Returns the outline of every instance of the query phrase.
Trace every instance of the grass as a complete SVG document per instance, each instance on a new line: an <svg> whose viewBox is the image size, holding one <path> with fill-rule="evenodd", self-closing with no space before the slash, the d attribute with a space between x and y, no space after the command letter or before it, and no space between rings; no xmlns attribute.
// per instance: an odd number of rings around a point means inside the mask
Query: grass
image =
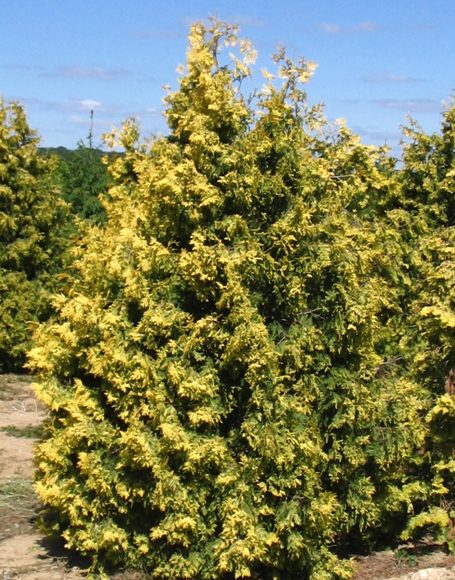
<svg viewBox="0 0 455 580"><path fill-rule="evenodd" d="M0 375L0 400L8 401L17 399L20 395L29 394L31 389L32 378L25 375L3 374L5 375Z"/></svg>
<svg viewBox="0 0 455 580"><path fill-rule="evenodd" d="M417 567L417 557L408 550L404 548L399 548L395 551L394 555L398 565L404 565L408 567Z"/></svg>
<svg viewBox="0 0 455 580"><path fill-rule="evenodd" d="M14 437L34 439L38 439L42 438L43 432L43 425L31 425L21 428L19 428L14 425L8 425L3 427L0 427L0 431L7 433L7 435Z"/></svg>
<svg viewBox="0 0 455 580"><path fill-rule="evenodd" d="M31 479L10 479L0 483L0 510L5 508L11 506L12 502L27 502L33 499L33 502L36 498Z"/></svg>
<svg viewBox="0 0 455 580"><path fill-rule="evenodd" d="M28 532L32 527L32 520L36 515L38 502L31 479L10 479L0 483L0 541L6 538L22 533Z"/></svg>

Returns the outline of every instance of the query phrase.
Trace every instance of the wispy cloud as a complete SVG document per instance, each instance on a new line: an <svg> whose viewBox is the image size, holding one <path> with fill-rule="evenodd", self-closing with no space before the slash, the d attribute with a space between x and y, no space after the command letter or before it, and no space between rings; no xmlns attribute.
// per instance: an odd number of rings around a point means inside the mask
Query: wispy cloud
<svg viewBox="0 0 455 580"><path fill-rule="evenodd" d="M379 25L373 22L366 21L347 26L335 23L324 22L319 25L319 29L325 33L331 35L349 34L364 33L372 33L377 31L380 29Z"/></svg>
<svg viewBox="0 0 455 580"><path fill-rule="evenodd" d="M415 23L417 24L412 24L409 26L409 30L414 31L420 31L424 32L426 31L431 32L437 29L439 27L435 25L428 23Z"/></svg>
<svg viewBox="0 0 455 580"><path fill-rule="evenodd" d="M362 22L354 25L350 28L348 28L348 31L364 33L368 33L375 32L379 29L379 25L373 22L365 21L367 22Z"/></svg>
<svg viewBox="0 0 455 580"><path fill-rule="evenodd" d="M240 15L236 17L234 16L232 20L241 27L246 26L244 27L257 28L263 28L267 25L266 21L260 18L244 15Z"/></svg>
<svg viewBox="0 0 455 580"><path fill-rule="evenodd" d="M127 103L111 102L96 98L92 95L86 96L80 95L73 98L62 100L20 96L16 94L5 94L5 100L21 102L32 117L38 113L52 114L58 121L57 128L45 129L46 134L79 135L85 135L91 124L90 111L94 111L93 124L97 135L111 131L113 127L120 127L123 121L130 117L137 118L142 126L144 135L155 135L166 131L166 126L162 119L162 110L158 107L151 106L147 107L135 101L131 101ZM31 125L38 129L39 133L43 133L42 128L36 125ZM68 140L69 146L76 145Z"/></svg>
<svg viewBox="0 0 455 580"><path fill-rule="evenodd" d="M45 99L30 97L19 97L15 95L7 95L7 99L21 102L28 108L37 110L46 111L59 112L71 116L75 119L80 118L87 118L84 114L92 110L99 114L97 116L106 119L117 120L118 124L128 117L140 117L145 115L148 117L159 116L163 113L161 109L153 106L147 107L140 106L137 102L132 102L124 104L109 102L105 102L95 98L90 97L69 99L60 101L49 99Z"/></svg>
<svg viewBox="0 0 455 580"><path fill-rule="evenodd" d="M372 141L376 143L391 143L398 142L402 136L399 131L385 130L378 129L377 127L370 127L372 126L363 127L355 126L354 129L365 141Z"/></svg>
<svg viewBox="0 0 455 580"><path fill-rule="evenodd" d="M73 113L94 110L100 111L102 110L106 113L110 112L115 113L115 107L104 105L101 101L91 98L87 98L59 101L55 100L30 97L23 98L12 98L21 102L28 108L36 109L44 111L59 111L65 113Z"/></svg>
<svg viewBox="0 0 455 580"><path fill-rule="evenodd" d="M102 103L99 101L93 99L89 99L88 98L77 101L77 105L83 110L97 110L101 108L102 108Z"/></svg>
<svg viewBox="0 0 455 580"><path fill-rule="evenodd" d="M389 155L398 158L401 156L401 150L400 145L402 138L402 133L397 130L380 129L375 126L354 126L353 129L361 138L362 142L367 145L372 145L380 147L386 146L389 150Z"/></svg>
<svg viewBox="0 0 455 580"><path fill-rule="evenodd" d="M48 71L44 76L52 76L66 78L86 79L105 80L114 80L118 78L126 76L129 74L127 70L122 68L108 68L96 66L94 67L83 67L76 65L74 66L61 67L52 71Z"/></svg>
<svg viewBox="0 0 455 580"><path fill-rule="evenodd" d="M365 76L363 79L366 82L374 84L411 84L415 83L424 82L424 79L409 76L390 73L384 73L380 74L373 74Z"/></svg>
<svg viewBox="0 0 455 580"><path fill-rule="evenodd" d="M335 35L339 34L343 32L343 27L340 25L332 23L320 23L319 27L322 31L328 34Z"/></svg>
<svg viewBox="0 0 455 580"><path fill-rule="evenodd" d="M84 79L108 81L117 79L129 75L129 71L123 68L110 68L99 66L93 66L85 67L78 65L74 65L59 67L51 67L38 64L31 64L12 63L1 66L1 68L23 72L34 73L41 77Z"/></svg>
<svg viewBox="0 0 455 580"><path fill-rule="evenodd" d="M441 103L433 99L427 98L421 98L417 99L378 99L373 102L385 109L403 111L407 113L428 113L439 112L442 107Z"/></svg>
<svg viewBox="0 0 455 580"><path fill-rule="evenodd" d="M25 97L15 94L5 94L4 96L7 101L16 102L20 103L22 105L27 109L44 110L50 110L53 104L55 110L56 103L48 100L34 97Z"/></svg>
<svg viewBox="0 0 455 580"><path fill-rule="evenodd" d="M34 64L12 63L1 65L1 68L9 70L21 71L26 72L36 72L40 73L44 72L48 70L45 66L38 64Z"/></svg>

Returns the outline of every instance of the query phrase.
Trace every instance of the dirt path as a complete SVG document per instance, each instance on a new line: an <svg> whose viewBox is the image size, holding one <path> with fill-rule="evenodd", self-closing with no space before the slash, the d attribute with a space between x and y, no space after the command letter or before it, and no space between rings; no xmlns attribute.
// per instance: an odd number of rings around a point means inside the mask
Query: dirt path
<svg viewBox="0 0 455 580"><path fill-rule="evenodd" d="M0 375L0 580L45 580L80 579L84 577L82 569L70 567L70 561L61 551L61 547L49 545L35 527L34 523L39 505L32 486L33 470L33 444L39 436L40 427L45 415L45 409L38 405L33 395L29 377L10 375Z"/></svg>
<svg viewBox="0 0 455 580"><path fill-rule="evenodd" d="M63 549L62 545L53 545L39 533L34 523L39 509L39 503L34 493L32 482L34 468L33 463L33 445L40 435L41 425L47 411L35 401L29 377L14 375L0 375L0 580L79 580L86 577L81 561ZM417 549L402 550L400 553L389 551L355 559L355 571L354 580L391 580L396 578L414 580L455 580L455 557L446 554L434 546L427 545ZM118 573L110 577L116 580L144 580L144 576L133 573Z"/></svg>

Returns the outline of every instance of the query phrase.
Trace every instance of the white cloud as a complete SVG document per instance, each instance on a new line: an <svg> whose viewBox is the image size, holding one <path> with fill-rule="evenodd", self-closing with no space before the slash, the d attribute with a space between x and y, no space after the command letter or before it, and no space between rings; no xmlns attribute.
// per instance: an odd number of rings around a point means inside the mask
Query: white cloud
<svg viewBox="0 0 455 580"><path fill-rule="evenodd" d="M109 68L98 66L85 67L77 65L72 65L54 68L38 64L31 64L14 63L10 64L0 65L0 68L24 72L35 73L42 77L64 78L91 79L107 81L108 80L113 80L129 75L129 71L123 68Z"/></svg>
<svg viewBox="0 0 455 580"><path fill-rule="evenodd" d="M233 21L237 24L242 27L264 28L266 25L266 21L260 18L244 15L242 16L240 15L236 17L233 17Z"/></svg>
<svg viewBox="0 0 455 580"><path fill-rule="evenodd" d="M382 74L373 74L366 76L363 80L369 83L376 83L380 84L384 83L401 84L409 84L414 83L423 82L423 79L421 79L405 75L401 75L390 73L384 73Z"/></svg>
<svg viewBox="0 0 455 580"><path fill-rule="evenodd" d="M354 32L363 32L368 33L377 31L380 28L377 24L372 22L366 21L367 22L362 22L355 25L350 28Z"/></svg>
<svg viewBox="0 0 455 580"><path fill-rule="evenodd" d="M68 101L58 101L36 98L29 98L18 97L14 99L23 103L27 106L36 109L48 111L59 111L67 113L68 112L97 110L101 110L105 111L106 107L98 100L88 98Z"/></svg>
<svg viewBox="0 0 455 580"><path fill-rule="evenodd" d="M319 27L323 32L334 35L339 34L343 31L343 27L339 25L331 23L321 23Z"/></svg>
<svg viewBox="0 0 455 580"><path fill-rule="evenodd" d="M382 31L386 31L394 33L401 32L422 33L436 30L437 27L428 23L420 23L395 26L384 26L371 21L363 21L353 24L346 25L332 22L323 22L318 25L319 30L329 35L352 34L368 34Z"/></svg>
<svg viewBox="0 0 455 580"><path fill-rule="evenodd" d="M96 100L90 99L84 99L77 102L77 103L82 110L96 110L101 108L102 107L102 103Z"/></svg>
<svg viewBox="0 0 455 580"><path fill-rule="evenodd" d="M91 79L106 80L112 80L127 75L129 72L122 68L87 67L83 67L76 65L73 66L61 67L54 72L49 74L49 76L55 76L67 78Z"/></svg>
<svg viewBox="0 0 455 580"><path fill-rule="evenodd" d="M357 126L353 129L367 141L372 141L378 143L391 143L398 142L402 136L401 132L397 131L380 129L371 126L365 127L361 127Z"/></svg>
<svg viewBox="0 0 455 580"><path fill-rule="evenodd" d="M319 27L324 33L332 35L346 34L359 33L372 33L378 31L380 27L376 23L367 21L366 22L362 22L352 25L346 26L335 23L329 23L325 22L320 24Z"/></svg>
<svg viewBox="0 0 455 580"><path fill-rule="evenodd" d="M59 102L33 97L25 97L13 95L7 99L9 100L16 101L28 107L38 110L55 110L60 108Z"/></svg>
<svg viewBox="0 0 455 580"><path fill-rule="evenodd" d="M12 70L28 72L41 73L47 70L45 66L38 64L33 64L13 63L1 65L1 68Z"/></svg>
<svg viewBox="0 0 455 580"><path fill-rule="evenodd" d="M421 98L417 99L378 99L373 102L386 109L399 110L408 113L432 113L441 111L442 105L441 103L433 99L427 98Z"/></svg>

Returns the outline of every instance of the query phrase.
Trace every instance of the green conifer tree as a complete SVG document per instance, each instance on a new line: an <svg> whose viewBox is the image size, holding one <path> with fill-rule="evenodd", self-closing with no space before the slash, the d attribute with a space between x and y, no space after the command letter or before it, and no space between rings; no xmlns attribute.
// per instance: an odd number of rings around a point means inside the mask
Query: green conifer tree
<svg viewBox="0 0 455 580"><path fill-rule="evenodd" d="M39 375L37 393L51 408L48 438L39 446L37 488L42 500L58 514L52 529L62 534L70 547L92 556L94 562L143 567L155 578L350 578L349 566L337 558L333 547L349 541L368 542L377 531L399 534L420 490L408 473L427 430L422 418L426 392L408 378L407 367L395 363L395 321L402 313L395 285L402 264L388 251L401 240L392 219L384 219L383 200L397 184L384 150L364 146L345 126L328 127L319 107L309 107L303 87L315 67L307 61L292 62L282 50L275 57L276 73L264 72L267 83L250 102L238 90L255 57L250 43L239 40L233 28L214 21L208 28L198 23L192 27L186 68L181 73L178 90L166 98L170 136L138 145L138 126L128 121L119 137L127 152L113 164L105 230L92 230L75 264L78 274L70 291L56 300L59 319L40 328L30 364ZM228 59L224 56L224 44L240 50Z"/></svg>
<svg viewBox="0 0 455 580"><path fill-rule="evenodd" d="M66 207L51 184L53 165L38 154L38 139L36 134L28 125L23 107L16 103L7 104L0 99L0 372L20 370L25 361L25 352L29 346L34 324L45 319L50 311L49 292L55 285L54 275L59 269L66 219Z"/></svg>
<svg viewBox="0 0 455 580"><path fill-rule="evenodd" d="M104 160L103 152L88 145L79 140L77 149L66 154L66 156L58 159L57 169L55 173L58 187L60 188L63 199L71 205L73 213L81 218L101 225L105 219L105 214L101 199L102 195L106 194L109 186L109 172Z"/></svg>

